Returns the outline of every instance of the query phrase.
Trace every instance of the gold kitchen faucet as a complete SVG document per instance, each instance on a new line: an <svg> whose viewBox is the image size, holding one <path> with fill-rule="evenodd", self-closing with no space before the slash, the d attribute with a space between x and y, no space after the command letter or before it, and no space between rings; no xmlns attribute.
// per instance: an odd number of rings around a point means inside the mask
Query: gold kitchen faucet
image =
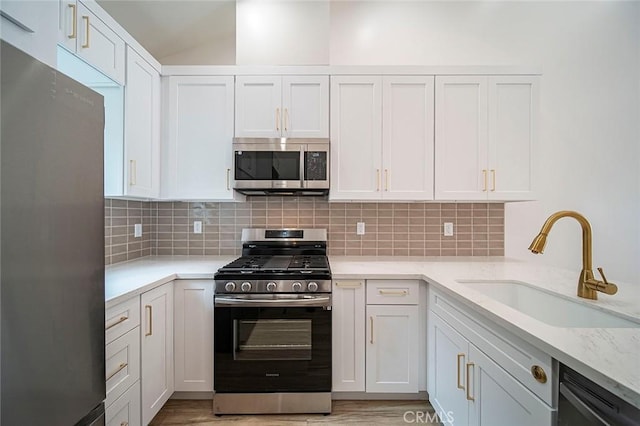
<svg viewBox="0 0 640 426"><path fill-rule="evenodd" d="M607 281L602 268L597 268L602 277L602 281L595 279L592 269L592 232L590 223L584 216L577 212L573 211L559 211L550 215L543 225L540 232L534 239L528 249L535 254L543 253L548 234L557 220L564 217L571 217L577 220L580 224L582 228L582 254L583 266L578 281L577 296L588 299L597 300L597 293L598 291L611 295L615 294L618 289L616 285Z"/></svg>

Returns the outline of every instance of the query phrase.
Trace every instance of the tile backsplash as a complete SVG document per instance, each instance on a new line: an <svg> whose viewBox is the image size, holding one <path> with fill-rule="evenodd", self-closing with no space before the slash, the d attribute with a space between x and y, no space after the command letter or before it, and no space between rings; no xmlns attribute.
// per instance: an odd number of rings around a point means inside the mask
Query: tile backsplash
<svg viewBox="0 0 640 426"><path fill-rule="evenodd" d="M326 199L313 197L249 197L245 203L194 202L149 202L114 200L106 200L105 225L106 265L153 254L164 255L239 255L241 250L240 233L245 227L290 228L327 228L329 255L372 256L502 256L504 252L504 203L329 203ZM453 222L454 236L442 236L444 222ZM136 222L144 225L142 238L133 238L133 226ZM193 223L197 220L202 221L202 234L193 234ZM365 235L356 235L356 222L365 222Z"/></svg>

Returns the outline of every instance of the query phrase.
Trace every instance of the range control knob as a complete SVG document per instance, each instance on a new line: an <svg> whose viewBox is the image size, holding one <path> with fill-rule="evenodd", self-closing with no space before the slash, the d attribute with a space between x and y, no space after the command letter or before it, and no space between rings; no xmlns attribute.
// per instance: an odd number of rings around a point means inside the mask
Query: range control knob
<svg viewBox="0 0 640 426"><path fill-rule="evenodd" d="M249 282L243 282L241 285L241 291L243 292L247 292L251 290L251 283Z"/></svg>
<svg viewBox="0 0 640 426"><path fill-rule="evenodd" d="M299 282L294 282L292 285L292 289L294 292L298 292L301 291L302 287L302 284Z"/></svg>
<svg viewBox="0 0 640 426"><path fill-rule="evenodd" d="M307 287L309 292L314 292L318 290L318 284L315 282L310 282Z"/></svg>
<svg viewBox="0 0 640 426"><path fill-rule="evenodd" d="M225 291L229 292L233 292L236 288L236 284L233 282L227 282L225 285Z"/></svg>
<svg viewBox="0 0 640 426"><path fill-rule="evenodd" d="M276 291L275 290L277 286L275 282L270 282L266 284L266 289L269 293L270 292Z"/></svg>

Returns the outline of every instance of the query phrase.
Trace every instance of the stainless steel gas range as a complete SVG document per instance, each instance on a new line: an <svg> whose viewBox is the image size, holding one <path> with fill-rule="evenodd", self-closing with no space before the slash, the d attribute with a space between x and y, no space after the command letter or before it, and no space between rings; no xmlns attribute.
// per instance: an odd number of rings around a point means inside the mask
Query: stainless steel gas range
<svg viewBox="0 0 640 426"><path fill-rule="evenodd" d="M300 413L331 413L331 273L326 253L326 229L244 229L242 235L242 257L219 269L215 275L214 346L214 380L215 394L213 404L215 414Z"/></svg>

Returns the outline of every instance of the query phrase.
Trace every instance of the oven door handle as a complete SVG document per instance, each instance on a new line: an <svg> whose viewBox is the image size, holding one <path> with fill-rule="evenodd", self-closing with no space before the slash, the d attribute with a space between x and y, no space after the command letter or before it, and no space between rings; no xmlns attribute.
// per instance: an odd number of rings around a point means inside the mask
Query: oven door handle
<svg viewBox="0 0 640 426"><path fill-rule="evenodd" d="M295 299L286 298L280 299L258 299L236 298L215 296L215 307L223 306L246 307L295 307L299 306L310 307L316 307L331 308L331 296L314 296L313 298Z"/></svg>
<svg viewBox="0 0 640 426"><path fill-rule="evenodd" d="M563 395L572 406L592 423L605 426L610 426L610 423L601 418L599 414L586 404L586 403L580 399L580 397L573 392L567 384L561 382L559 386L559 390L561 395Z"/></svg>

